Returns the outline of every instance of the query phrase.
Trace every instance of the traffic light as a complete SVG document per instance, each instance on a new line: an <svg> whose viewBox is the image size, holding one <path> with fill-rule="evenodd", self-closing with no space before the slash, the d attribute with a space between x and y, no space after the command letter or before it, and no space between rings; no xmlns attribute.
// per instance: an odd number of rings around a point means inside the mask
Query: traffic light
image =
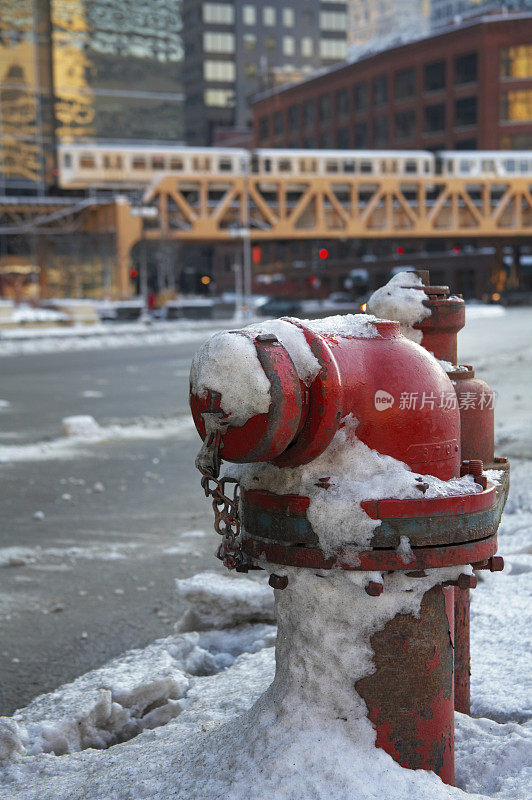
<svg viewBox="0 0 532 800"><path fill-rule="evenodd" d="M256 245L252 247L252 260L253 264L260 264L261 262L261 250L260 246Z"/></svg>
<svg viewBox="0 0 532 800"><path fill-rule="evenodd" d="M328 250L324 248L322 248L321 250L320 248L319 255L320 259L325 260L328 258L329 254Z"/></svg>
<svg viewBox="0 0 532 800"><path fill-rule="evenodd" d="M138 278L138 270L133 268L133 269L130 270L129 275L132 280L136 280L134 279Z"/></svg>
<svg viewBox="0 0 532 800"><path fill-rule="evenodd" d="M452 249L454 254L458 254L461 252L461 248L460 245L456 244Z"/></svg>
<svg viewBox="0 0 532 800"><path fill-rule="evenodd" d="M398 246L396 249L396 253L399 255L403 255L405 252L405 248L402 246Z"/></svg>

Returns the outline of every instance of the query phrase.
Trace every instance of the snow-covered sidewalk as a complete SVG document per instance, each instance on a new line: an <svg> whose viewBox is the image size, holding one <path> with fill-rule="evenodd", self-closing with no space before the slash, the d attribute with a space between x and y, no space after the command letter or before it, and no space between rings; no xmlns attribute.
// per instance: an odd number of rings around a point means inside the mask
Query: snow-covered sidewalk
<svg viewBox="0 0 532 800"><path fill-rule="evenodd" d="M532 754L532 713L527 665L532 627L527 605L530 596L532 498L530 462L519 462L513 468L512 491L501 529L501 549L507 564L504 573L484 574L472 597L472 718L456 714L456 788L447 787L430 772L402 770L385 752L375 749L362 729L358 742L324 722L293 718L273 727L259 698L273 679L275 630L272 592L262 579L204 574L177 583L179 593L191 604L174 635L127 654L49 694L41 696L9 718L0 719L0 799L5 800L191 800L282 798L286 800L383 800L466 800L477 796L509 800L530 799L530 765Z"/></svg>

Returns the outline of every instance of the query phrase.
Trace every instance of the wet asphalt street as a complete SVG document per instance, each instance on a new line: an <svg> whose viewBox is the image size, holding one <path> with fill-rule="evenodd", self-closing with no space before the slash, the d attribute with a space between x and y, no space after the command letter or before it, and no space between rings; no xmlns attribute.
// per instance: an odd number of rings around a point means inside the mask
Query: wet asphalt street
<svg viewBox="0 0 532 800"><path fill-rule="evenodd" d="M218 540L213 531L210 505L201 492L199 476L192 465L200 443L188 413L188 371L191 357L199 343L143 346L79 352L0 357L0 453L9 454L0 467L0 714L8 714L41 692L48 691L132 647L140 647L170 633L182 610L174 596L174 580L207 569L224 571L214 556ZM532 308L510 309L504 316L473 318L459 338L460 362L475 365L477 374L498 391L497 413L500 455L531 456L532 444L522 433L529 414L532 385ZM27 445L61 441L61 419L74 414L91 414L101 426L128 426L144 432L144 438L116 438L57 451L52 459L33 454ZM145 432L164 419L182 421L162 437Z"/></svg>
<svg viewBox="0 0 532 800"><path fill-rule="evenodd" d="M181 611L174 597L174 580L207 569L221 569L213 554L217 544L208 503L203 496L193 464L200 440L188 417L188 375L190 359L198 343L109 350L7 357L0 360L0 447L23 448L7 451L24 460L0 463L0 565L0 604L0 714L8 714L39 693L49 690L133 647L142 646L170 632ZM72 414L91 414L100 425L138 426L141 431L162 418L182 418L182 429L161 438L115 440L80 446L53 459L35 460L24 451L24 444L60 439L61 419ZM45 514L42 520L33 519L38 510ZM94 491L95 484L102 484L104 491Z"/></svg>

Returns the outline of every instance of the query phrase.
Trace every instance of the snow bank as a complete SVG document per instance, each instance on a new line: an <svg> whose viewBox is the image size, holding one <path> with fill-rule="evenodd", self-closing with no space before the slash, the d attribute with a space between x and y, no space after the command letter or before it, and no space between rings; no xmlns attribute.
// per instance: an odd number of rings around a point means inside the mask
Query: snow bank
<svg viewBox="0 0 532 800"><path fill-rule="evenodd" d="M307 516L325 553L330 554L346 543L352 543L362 548L368 545L379 521L370 518L360 506L361 501L371 499L420 497L418 474L411 471L406 464L370 448L356 437L357 421L349 414L327 449L312 462L296 468L281 468L265 462L243 465L230 465L228 474L238 476L244 488L262 489L281 494L298 493L310 498ZM424 494L425 498L465 494L482 491L471 476L444 481L429 475L423 475L421 480L429 485ZM328 477L329 489L315 485L322 477Z"/></svg>
<svg viewBox="0 0 532 800"><path fill-rule="evenodd" d="M253 625L234 630L187 634L158 641L144 651L135 651L51 694L38 699L3 723L0 750L9 757L3 769L2 784L8 800L73 800L78 797L90 800L211 800L215 798L269 800L274 796L289 800L371 800L378 797L402 800L472 800L487 796L510 800L525 800L527 787L524 765L530 732L515 726L457 716L457 773L463 789L488 793L476 796L444 785L430 772L404 770L373 744L375 733L365 714L365 707L352 688L357 678L373 668L368 635L400 607L407 613L417 613L425 580L409 581L400 575L385 576L385 593L378 599L368 597L363 590L361 574L331 573L326 580L308 571L293 571L287 590L278 594L280 660L291 669L278 668L274 682L261 698L273 676L274 660L271 626ZM42 753L52 745L75 752L59 757ZM359 635L350 636L353 619ZM108 747L98 751L79 748ZM129 742L108 746L129 737ZM295 657L283 658L289 649Z"/></svg>
<svg viewBox="0 0 532 800"><path fill-rule="evenodd" d="M30 444L0 446L0 464L5 463L73 458L79 455L81 450L87 455L97 453L88 449L90 445L106 442L126 440L151 440L171 438L175 436L192 435L195 429L189 414L177 418L141 418L128 424L117 424L102 426L91 415L78 415L64 418L61 427L63 437Z"/></svg>
<svg viewBox="0 0 532 800"><path fill-rule="evenodd" d="M372 294L367 303L367 312L373 314L384 319L395 320L401 324L401 331L406 337L419 344L421 343L422 335L421 330L416 330L413 326L431 314L430 309L423 305L426 295L422 289L412 287L421 287L423 283L421 278L413 272L400 272L393 276L386 285L378 289Z"/></svg>
<svg viewBox="0 0 532 800"><path fill-rule="evenodd" d="M132 323L81 325L33 330L24 329L0 330L0 356L18 355L28 353L66 352L88 350L159 345L164 344L178 344L203 341L205 337L220 329L224 322L154 322L147 325L140 321Z"/></svg>
<svg viewBox="0 0 532 800"><path fill-rule="evenodd" d="M230 579L217 573L204 572L187 579L177 579L176 590L179 597L186 600L190 607L177 624L177 631L203 630L217 628L228 628L251 622L275 622L273 595L271 588L265 583L240 577Z"/></svg>

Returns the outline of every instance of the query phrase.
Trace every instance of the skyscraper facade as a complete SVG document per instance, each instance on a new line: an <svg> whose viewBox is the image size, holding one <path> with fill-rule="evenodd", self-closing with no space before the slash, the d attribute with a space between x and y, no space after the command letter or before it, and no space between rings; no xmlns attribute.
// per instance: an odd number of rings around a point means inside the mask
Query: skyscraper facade
<svg viewBox="0 0 532 800"><path fill-rule="evenodd" d="M293 82L317 69L343 60L346 55L346 0L267 0L266 4L252 0L236 0L232 2L199 2L195 0L183 0L183 33L185 56L185 104L186 138L188 144L212 144L215 129L235 126L241 128L249 127L251 121L250 100L255 93L281 83Z"/></svg>
<svg viewBox="0 0 532 800"><path fill-rule="evenodd" d="M0 0L0 192L41 192L53 184L55 172L55 144L65 142L108 139L146 141L183 141L181 75L182 56L180 3L175 0L147 0L141 4L133 0L16 0Z"/></svg>
<svg viewBox="0 0 532 800"><path fill-rule="evenodd" d="M484 14L516 10L529 11L532 6L530 0L430 0L430 22L432 30L458 24L472 17Z"/></svg>

